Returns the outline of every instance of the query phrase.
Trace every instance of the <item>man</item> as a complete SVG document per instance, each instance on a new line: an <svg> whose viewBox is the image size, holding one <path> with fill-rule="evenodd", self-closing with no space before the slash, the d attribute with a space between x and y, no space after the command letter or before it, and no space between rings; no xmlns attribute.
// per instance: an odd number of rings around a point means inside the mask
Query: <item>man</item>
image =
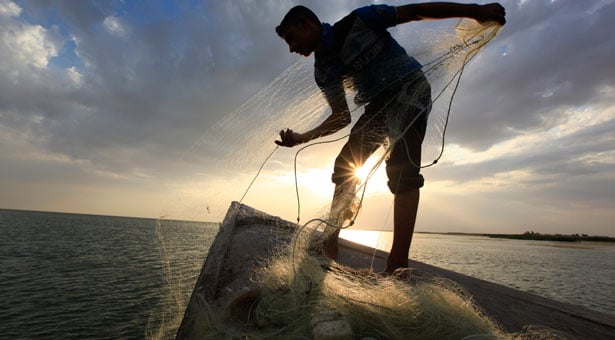
<svg viewBox="0 0 615 340"><path fill-rule="evenodd" d="M365 111L353 127L347 143L343 147L335 162L332 180L336 185L332 202L330 223L338 227L333 231L329 231L323 246L324 255L337 259L339 227L352 215L352 204L357 182L354 173L378 147L388 142L392 147L386 163L389 188L394 195L394 239L385 270L386 274L408 266L408 257L419 201L419 190L424 181L420 171L421 144L425 134L428 114L431 108L431 89L421 70L421 65L404 50L390 35L386 28L403 23L428 19L441 19L459 17L471 18L481 22L495 21L501 25L505 24L505 9L498 3L485 5L436 2L400 6L374 5L357 9L333 25L322 23L312 11L302 6L296 6L289 11L276 29L277 34L288 44L290 51L307 57L315 52L315 78L331 109L331 113L320 125L304 133L297 133L290 129L282 130L276 144L289 147L337 132L352 122L343 87L350 86L356 93L355 102L365 106ZM401 124L402 129L392 130Z"/></svg>

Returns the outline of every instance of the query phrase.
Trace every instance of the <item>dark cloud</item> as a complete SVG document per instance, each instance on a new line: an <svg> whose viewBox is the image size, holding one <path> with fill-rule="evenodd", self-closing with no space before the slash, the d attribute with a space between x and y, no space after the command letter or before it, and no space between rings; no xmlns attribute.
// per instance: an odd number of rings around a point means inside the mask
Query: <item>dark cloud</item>
<svg viewBox="0 0 615 340"><path fill-rule="evenodd" d="M60 2L51 3L25 2L24 9L31 22L46 21L48 13L54 13L53 25L61 24L66 33L65 42L74 38L76 45L75 52L85 66L78 70L82 75L82 82L78 88L58 90L53 75L43 70L44 80L39 83L25 81L16 87L6 78L2 84L4 123L19 129L32 129L42 148L77 159L88 159L104 167L129 168L137 161L150 161L150 166L161 157L179 154L209 126L236 107L265 85L285 67L272 54L287 57L288 53L281 53L285 48L274 34L272 17L281 18L283 6L270 7L255 3L209 2L195 8L178 6L175 19L166 17L164 13L153 13L149 4L127 13L120 2L96 4L84 2ZM105 158L116 149L142 149L157 149L157 156L126 159ZM112 15L124 29L125 35L117 35L105 29L105 19ZM38 124L30 123L28 117L39 116Z"/></svg>
<svg viewBox="0 0 615 340"><path fill-rule="evenodd" d="M162 183L204 171L233 152L208 139L206 134L298 60L273 31L292 3L280 0L256 1L206 1L199 3L140 2L36 1L19 1L22 11L19 17L0 16L1 31L33 37L33 27L42 40L33 42L29 55L15 54L13 45L0 40L0 138L12 142L0 146L4 181L30 181L47 173L49 181L76 181L104 186L119 178L124 182L131 176L146 183L148 176ZM615 4L611 1L527 1L505 1L508 23L480 55L466 68L454 105L447 140L466 149L484 151L510 139L541 133L571 122L578 113L590 110L597 112L612 110L615 72L611 64L615 50L614 29ZM428 180L450 180L458 186L512 171L531 172L523 191L490 193L503 199L520 200L526 195L564 207L566 200L580 199L588 205L606 205L615 202L612 192L614 120L605 114L602 123L580 128L575 133L546 138L524 152L493 156L480 163L450 166L443 162L428 171ZM349 1L307 1L306 6L313 8L323 21L334 22L355 7L369 3ZM394 28L395 34L413 34L422 23ZM38 158L29 162L24 160L30 154L50 154L54 161ZM243 132L237 129L222 132L239 141ZM269 121L274 132L282 128L282 122ZM36 65L36 55L50 62L46 65ZM12 159L25 144L21 157Z"/></svg>
<svg viewBox="0 0 615 340"><path fill-rule="evenodd" d="M600 155L613 151L612 143L615 139L615 119L585 128L581 128L576 132L561 138L555 138L540 140L530 140L530 144L520 145L521 151L510 149L496 155L485 161L459 165L446 164L433 170L436 177L442 180L448 179L461 183L478 180L499 173L520 170L530 171L538 175L537 180L550 182L578 176L584 176L598 174L610 174L613 169L612 160L606 155L601 160Z"/></svg>
<svg viewBox="0 0 615 340"><path fill-rule="evenodd" d="M615 69L609 66L610 57L615 50L615 42L610 35L615 29L615 22L611 19L615 13L615 5L607 3L599 10L592 11L596 6L596 2L561 1L547 2L526 1L521 5L507 4L508 23L492 45L487 47L486 57L481 56L470 65L463 80L463 88L455 102L455 116L451 135L452 141L477 149L485 149L496 143L521 133L548 129L560 123L568 110L595 106L612 105L611 94L600 93L605 87L615 87Z"/></svg>
<svg viewBox="0 0 615 340"><path fill-rule="evenodd" d="M76 39L76 54L84 61L83 82L79 88L58 90L49 75L45 84L4 85L3 109L26 115L42 115L48 122L36 133L47 134L53 151L85 159L92 149L116 146L137 148L154 143L158 148L174 150L185 147L209 126L249 98L292 62L284 44L274 35L273 29L289 5L283 2L206 2L197 7L178 6L172 14L161 13L161 5L143 6L129 12L120 2L96 3L64 1L47 3L25 1L24 16L41 20L52 12L56 21L65 24L66 40ZM522 4L507 2L508 23L492 45L468 68L456 101L450 140L468 147L483 149L517 134L551 127L561 122L565 109L597 104L608 100L598 90L613 85L614 69L608 65L615 47L610 35L614 28L615 5L608 4L596 11L593 2L558 1L547 3L527 1ZM112 15L126 28L126 36L117 36L105 30L104 21ZM326 13L319 4L314 9L326 19L334 20L348 9L342 2ZM81 141L75 146L68 141Z"/></svg>

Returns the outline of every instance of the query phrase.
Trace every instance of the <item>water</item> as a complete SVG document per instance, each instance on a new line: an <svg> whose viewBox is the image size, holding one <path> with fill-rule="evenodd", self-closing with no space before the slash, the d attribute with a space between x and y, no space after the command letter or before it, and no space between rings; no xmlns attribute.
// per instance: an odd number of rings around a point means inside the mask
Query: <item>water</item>
<svg viewBox="0 0 615 340"><path fill-rule="evenodd" d="M615 315L615 243L597 242L582 242L576 243L524 240L499 239L476 235L430 234L415 233L413 238L410 257L415 260L528 292L560 301L587 307L594 310ZM389 251L393 233L362 231L353 236L352 231L344 236L359 241L372 237L370 246Z"/></svg>
<svg viewBox="0 0 615 340"><path fill-rule="evenodd" d="M594 310L615 314L615 244L598 242L567 243L544 241L493 239L486 237L472 236L424 235L418 234L421 241L413 245L412 254L418 260L489 281L495 282L557 300L587 307Z"/></svg>
<svg viewBox="0 0 615 340"><path fill-rule="evenodd" d="M173 336L206 255L218 228L217 224L170 221L163 221L158 226L156 220L52 213L0 210L0 338L118 339ZM507 240L470 236L416 234L412 246L412 257L418 260L570 303L615 315L615 245L603 243L564 244L551 242Z"/></svg>
<svg viewBox="0 0 615 340"><path fill-rule="evenodd" d="M217 229L217 225L211 224L164 221L157 226L156 220L64 214L0 210L0 294L2 301L0 312L0 338L49 338L98 339L145 338L147 330L151 333L164 328L175 317L183 315L183 309Z"/></svg>

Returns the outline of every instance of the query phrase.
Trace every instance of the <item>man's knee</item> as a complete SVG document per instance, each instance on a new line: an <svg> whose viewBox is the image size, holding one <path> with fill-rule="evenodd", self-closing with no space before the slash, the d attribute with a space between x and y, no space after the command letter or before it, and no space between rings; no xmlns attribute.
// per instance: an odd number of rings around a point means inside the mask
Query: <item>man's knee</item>
<svg viewBox="0 0 615 340"><path fill-rule="evenodd" d="M414 189L419 189L425 184L425 180L420 172L420 168L412 163L398 164L391 162L387 162L387 166L386 169L389 180L387 183L390 191L394 194L399 194Z"/></svg>
<svg viewBox="0 0 615 340"><path fill-rule="evenodd" d="M401 176L403 177L395 176L389 176L389 181L386 183L390 191L394 194L400 194L410 190L422 188L425 183L425 180L421 174L416 174L411 176ZM387 169L387 173L389 172Z"/></svg>
<svg viewBox="0 0 615 340"><path fill-rule="evenodd" d="M353 161L354 159L353 152L351 152L349 147L345 147L340 153L336 159L334 163L334 167L331 179L336 186L345 185L350 183L356 181L355 171L356 167Z"/></svg>

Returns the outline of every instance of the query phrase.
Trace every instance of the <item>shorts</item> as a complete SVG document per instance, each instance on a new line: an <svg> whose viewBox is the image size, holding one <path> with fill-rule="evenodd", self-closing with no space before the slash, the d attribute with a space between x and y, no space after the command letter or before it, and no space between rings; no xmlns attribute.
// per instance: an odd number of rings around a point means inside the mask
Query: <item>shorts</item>
<svg viewBox="0 0 615 340"><path fill-rule="evenodd" d="M420 174L421 154L421 147L426 131L428 115L431 109L431 87L421 70L412 74L399 86L383 91L366 105L364 113L353 127L347 143L343 147L335 161L332 181L338 185L357 179L354 174L355 169L360 168L365 162L380 146L391 145L390 152L386 161L386 170L388 178L388 186L391 192L395 194L422 187L424 183L424 177Z"/></svg>

